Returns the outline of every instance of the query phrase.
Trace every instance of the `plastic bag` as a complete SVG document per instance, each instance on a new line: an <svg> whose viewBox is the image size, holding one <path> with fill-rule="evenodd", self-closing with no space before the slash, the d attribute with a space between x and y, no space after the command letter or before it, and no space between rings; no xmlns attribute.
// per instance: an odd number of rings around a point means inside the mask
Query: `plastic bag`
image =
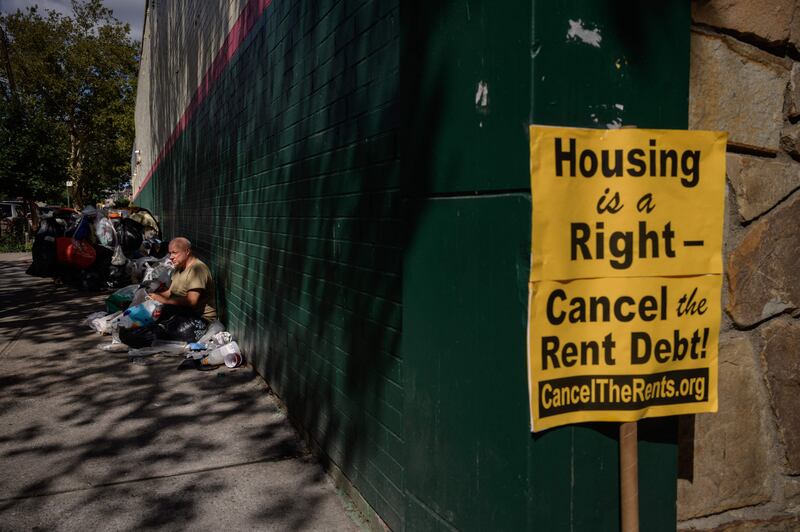
<svg viewBox="0 0 800 532"><path fill-rule="evenodd" d="M116 291L107 298L105 303L107 312L110 313L127 309L131 305L134 295L139 288L135 283L124 287Z"/></svg>
<svg viewBox="0 0 800 532"><path fill-rule="evenodd" d="M111 261L113 257L113 250L110 248L94 244L96 245L91 246L95 249L96 257L95 262L89 270L93 273L96 273L103 283L107 280L108 275L111 265Z"/></svg>
<svg viewBox="0 0 800 532"><path fill-rule="evenodd" d="M84 240L88 238L91 232L92 228L92 223L91 218L97 213L95 212L90 214L85 214L81 216L80 221L72 236L75 240L79 241Z"/></svg>
<svg viewBox="0 0 800 532"><path fill-rule="evenodd" d="M167 246L160 239L153 237L147 238L143 241L142 248L145 252L145 254L153 257L160 258L165 256L167 252Z"/></svg>
<svg viewBox="0 0 800 532"><path fill-rule="evenodd" d="M150 212L143 209L131 213L129 218L134 221L138 222L146 232L158 235L158 224Z"/></svg>
<svg viewBox="0 0 800 532"><path fill-rule="evenodd" d="M87 319L94 317L90 322L90 327L101 334L110 334L113 326L114 320L123 313L119 311L107 315L104 313L95 313L89 316Z"/></svg>
<svg viewBox="0 0 800 532"><path fill-rule="evenodd" d="M136 283L141 283L150 264L158 263L158 259L151 257L142 257L130 260L126 266L126 270L129 274L132 281Z"/></svg>
<svg viewBox="0 0 800 532"><path fill-rule="evenodd" d="M169 260L157 264L154 268L146 264L146 271L141 286L146 289L148 293L157 292L161 292L168 289L171 284L171 278L174 268Z"/></svg>
<svg viewBox="0 0 800 532"><path fill-rule="evenodd" d="M98 214L98 217L95 223L95 233L97 237L98 244L113 249L117 248L116 241L116 233L112 222L102 215Z"/></svg>
<svg viewBox="0 0 800 532"><path fill-rule="evenodd" d="M230 333L226 331L221 332L217 333L212 337L211 343L217 346L223 346L233 341L233 337Z"/></svg>
<svg viewBox="0 0 800 532"><path fill-rule="evenodd" d="M91 328L96 330L93 324L94 320L107 316L107 312L94 312L87 316L81 323L87 325Z"/></svg>
<svg viewBox="0 0 800 532"><path fill-rule="evenodd" d="M109 267L107 279L107 284L109 288L118 289L130 284L130 277L125 270L125 267L112 266Z"/></svg>
<svg viewBox="0 0 800 532"><path fill-rule="evenodd" d="M45 218L41 220L40 226L33 243L32 250L32 261L31 265L26 272L29 275L43 277L54 276L57 272L57 263L55 239L60 235L59 231L64 232L54 220Z"/></svg>
<svg viewBox="0 0 800 532"><path fill-rule="evenodd" d="M154 324L162 305L156 301L150 300L146 300L145 302L131 307L124 311L119 323L120 328L130 329L135 328L144 328Z"/></svg>
<svg viewBox="0 0 800 532"><path fill-rule="evenodd" d="M62 264L68 264L68 260L67 251L72 242L72 238L64 236L59 236L55 238L56 254L57 261Z"/></svg>
<svg viewBox="0 0 800 532"><path fill-rule="evenodd" d="M124 254L121 246L116 244L114 252L111 263L114 266L124 266L127 264L128 260Z"/></svg>
<svg viewBox="0 0 800 532"><path fill-rule="evenodd" d="M205 333L202 337L197 340L197 344L198 343L206 344L210 342L217 333L224 332L225 328L221 321L215 320L209 324L207 329Z"/></svg>
<svg viewBox="0 0 800 532"><path fill-rule="evenodd" d="M66 237L56 237L56 253L58 262L70 265L80 269L84 269L90 267L94 262L96 258L96 252L92 246L87 242Z"/></svg>
<svg viewBox="0 0 800 532"><path fill-rule="evenodd" d="M196 342L205 332L208 326L205 320L191 316L178 314L175 314L159 321L155 328L155 336L160 340L175 340L187 342Z"/></svg>
<svg viewBox="0 0 800 532"><path fill-rule="evenodd" d="M117 233L118 235L118 241L122 248L124 254L128 257L132 257L134 253L138 251L142 244L143 238L143 227L140 223L128 218L120 219L119 226Z"/></svg>
<svg viewBox="0 0 800 532"><path fill-rule="evenodd" d="M85 269L90 267L96 260L96 252L93 246L88 242L79 240L75 240L72 244L72 252L69 259L69 262L76 267L80 269Z"/></svg>
<svg viewBox="0 0 800 532"><path fill-rule="evenodd" d="M138 289L140 287L135 284L131 284L120 289L114 292L110 297L114 297L121 300L125 299L130 300Z"/></svg>
<svg viewBox="0 0 800 532"><path fill-rule="evenodd" d="M135 306L144 303L147 299L148 295L146 290L143 288L138 288L134 294L131 302L131 306Z"/></svg>
<svg viewBox="0 0 800 532"><path fill-rule="evenodd" d="M112 341L112 343L104 344L98 344L98 348L105 351L114 352L128 352L129 346L119 341L115 342Z"/></svg>
<svg viewBox="0 0 800 532"><path fill-rule="evenodd" d="M133 348L142 348L152 346L155 339L153 329L149 327L143 327L129 328L119 327L119 338L122 343Z"/></svg>
<svg viewBox="0 0 800 532"><path fill-rule="evenodd" d="M80 275L80 289L84 291L100 291L104 289L104 282L99 273L94 269L90 270L81 270Z"/></svg>
<svg viewBox="0 0 800 532"><path fill-rule="evenodd" d="M122 343L119 334L119 320L121 317L121 315L111 321L110 326L111 324L111 329L112 343L118 344Z"/></svg>

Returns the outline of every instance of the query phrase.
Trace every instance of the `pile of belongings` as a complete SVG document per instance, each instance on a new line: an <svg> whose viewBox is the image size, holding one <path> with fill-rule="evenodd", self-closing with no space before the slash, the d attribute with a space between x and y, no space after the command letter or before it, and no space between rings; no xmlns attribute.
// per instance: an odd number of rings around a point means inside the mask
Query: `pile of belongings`
<svg viewBox="0 0 800 532"><path fill-rule="evenodd" d="M85 290L118 289L141 281L145 272L145 265L163 258L167 252L167 244L161 240L161 231L157 221L148 210L134 206L126 210L88 207L79 213L71 209L60 209L42 218L32 248L33 261L26 274L42 277L52 277L66 283L75 284Z"/></svg>
<svg viewBox="0 0 800 532"><path fill-rule="evenodd" d="M232 368L240 366L244 361L238 344L220 321L216 320L210 324L201 319L176 313L172 305L164 306L148 297L150 293L163 291L169 287L173 268L168 258L143 263L145 271L141 282L124 287L116 291L106 299L106 311L90 314L84 322L99 334L111 336L111 342L100 344L99 348L105 351L122 353L131 357L140 357L158 354L181 355L185 358L177 368L184 369L212 370L222 365Z"/></svg>

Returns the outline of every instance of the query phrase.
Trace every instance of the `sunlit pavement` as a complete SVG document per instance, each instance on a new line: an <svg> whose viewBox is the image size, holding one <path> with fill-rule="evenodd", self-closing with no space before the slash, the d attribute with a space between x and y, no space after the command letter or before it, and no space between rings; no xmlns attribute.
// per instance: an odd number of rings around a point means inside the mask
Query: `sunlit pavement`
<svg viewBox="0 0 800 532"><path fill-rule="evenodd" d="M106 294L85 293L25 274L31 254L0 254L0 526L0 530L180 530L358 530L346 503L301 443L263 381L247 367L206 372L175 370L182 358L158 355L139 359L100 350L98 344L110 342L81 323L89 313L103 309Z"/></svg>

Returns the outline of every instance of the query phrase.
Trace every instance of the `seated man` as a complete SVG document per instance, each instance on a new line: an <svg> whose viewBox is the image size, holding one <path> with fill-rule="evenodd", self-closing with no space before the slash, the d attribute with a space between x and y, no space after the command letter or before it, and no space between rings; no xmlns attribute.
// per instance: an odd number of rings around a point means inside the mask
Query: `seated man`
<svg viewBox="0 0 800 532"><path fill-rule="evenodd" d="M190 241L183 237L176 237L170 241L168 249L170 258L175 268L172 275L170 288L163 292L150 294L150 298L166 306L162 311L167 314L180 314L204 319L208 324L217 318L214 285L210 270L202 261L193 255Z"/></svg>

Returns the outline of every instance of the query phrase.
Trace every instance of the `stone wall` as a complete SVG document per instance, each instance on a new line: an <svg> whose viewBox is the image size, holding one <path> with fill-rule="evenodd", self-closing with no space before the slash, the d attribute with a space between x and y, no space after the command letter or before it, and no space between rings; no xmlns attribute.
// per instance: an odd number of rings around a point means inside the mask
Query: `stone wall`
<svg viewBox="0 0 800 532"><path fill-rule="evenodd" d="M765 3L742 0L709 0L692 2L690 128L729 131L727 170L728 187L725 244L726 265L719 367L720 412L685 419L680 449L682 472L678 488L678 529L687 530L749 531L754 530L785 531L800 529L800 350L800 210L800 0L777 0Z"/></svg>

